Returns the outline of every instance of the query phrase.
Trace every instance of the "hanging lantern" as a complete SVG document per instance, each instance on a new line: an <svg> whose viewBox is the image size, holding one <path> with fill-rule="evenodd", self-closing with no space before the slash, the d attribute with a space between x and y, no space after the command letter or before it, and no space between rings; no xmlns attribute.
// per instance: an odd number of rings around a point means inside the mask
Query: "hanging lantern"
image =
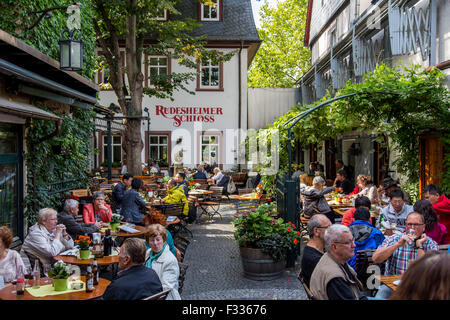
<svg viewBox="0 0 450 320"><path fill-rule="evenodd" d="M83 43L81 39L81 33L77 30L67 30L62 31L61 36L62 39L59 41L60 49L60 69L68 71L82 71L83 53ZM78 32L78 40L74 40L74 32ZM65 33L68 39L64 39Z"/></svg>

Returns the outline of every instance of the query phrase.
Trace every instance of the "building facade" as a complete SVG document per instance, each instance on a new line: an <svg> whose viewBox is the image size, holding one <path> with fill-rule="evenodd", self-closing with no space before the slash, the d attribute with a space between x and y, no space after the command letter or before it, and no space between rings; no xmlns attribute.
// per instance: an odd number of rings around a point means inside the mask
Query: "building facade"
<svg viewBox="0 0 450 320"><path fill-rule="evenodd" d="M207 60L197 66L198 76L186 87L196 95L181 90L173 93L173 100L144 96L142 106L143 110L148 109L148 115L144 110L142 116L150 115L150 124L145 119L142 123L142 138L144 145L142 152L142 163L148 163L149 158L158 160L163 167L173 165L176 161L186 167L192 168L203 162L216 164L225 169L236 167L238 160L237 156L240 139L238 129L247 129L247 70L260 45L260 41L253 18L250 0L215 0L216 8L199 3L194 0L185 0L176 5L182 16L196 19L201 26L193 31L195 36L206 35L207 44L205 48L224 53L234 52L233 58L226 62L214 64ZM151 86L149 76L155 74L185 73L194 71L181 65L177 61L166 56L151 56L145 55L142 67L146 86ZM123 136L118 131L113 132L112 153L113 162L123 161L124 151L121 147ZM100 90L99 99L101 105L118 104L114 91ZM105 154L106 132L99 132L97 137L100 153L97 160L100 165L107 159ZM98 84L107 82L107 71L101 70L97 75ZM171 17L166 14L158 18L163 22Z"/></svg>
<svg viewBox="0 0 450 320"><path fill-rule="evenodd" d="M425 67L438 67L447 75L446 84L450 88L450 26L446 22L450 14L450 1L436 0L309 0L307 22L304 42L311 50L311 67L298 82L301 94L301 103L309 104L325 96L327 90L334 93L345 85L346 81L361 82L364 74L373 71L378 63L383 62L392 67L400 63L406 65L419 64ZM379 183L383 175L389 174L395 177L395 172L387 171L396 155L390 156L390 164L380 155L384 153L374 137L361 132L347 132L338 137L317 146L298 146L298 159L302 159L307 166L310 161L317 161L325 165L327 178L333 179L335 175L334 159L342 159L346 165L350 165L355 168L354 172L371 175L375 183Z"/></svg>

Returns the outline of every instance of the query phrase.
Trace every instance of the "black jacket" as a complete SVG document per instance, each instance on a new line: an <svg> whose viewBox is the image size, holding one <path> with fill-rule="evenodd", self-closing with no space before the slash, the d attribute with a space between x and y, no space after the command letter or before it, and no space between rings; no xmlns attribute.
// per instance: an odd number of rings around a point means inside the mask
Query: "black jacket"
<svg viewBox="0 0 450 320"><path fill-rule="evenodd" d="M118 183L117 183L113 190L112 195L112 199L115 205L116 210L117 209L120 209L122 205L122 202L124 194L126 190L126 186L121 182L120 182Z"/></svg>
<svg viewBox="0 0 450 320"><path fill-rule="evenodd" d="M78 236L79 235L90 234L98 231L98 229L94 224L90 224L78 223L73 216L64 211L58 213L57 217L58 221L58 224L63 224L66 226L66 230L68 234L73 238L71 239L77 240Z"/></svg>
<svg viewBox="0 0 450 320"><path fill-rule="evenodd" d="M103 295L103 300L140 300L163 291L161 282L156 272L142 264L142 265L133 266L129 269L122 272L117 279L110 283Z"/></svg>

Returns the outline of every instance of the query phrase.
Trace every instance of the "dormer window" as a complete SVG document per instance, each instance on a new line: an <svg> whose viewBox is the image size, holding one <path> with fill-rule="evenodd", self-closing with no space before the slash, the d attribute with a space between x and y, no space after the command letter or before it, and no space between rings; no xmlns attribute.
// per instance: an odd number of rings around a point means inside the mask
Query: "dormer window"
<svg viewBox="0 0 450 320"><path fill-rule="evenodd" d="M216 5L212 6L204 4L200 4L201 8L200 9L200 20L203 21L220 21L221 19L221 10L222 0L209 0Z"/></svg>

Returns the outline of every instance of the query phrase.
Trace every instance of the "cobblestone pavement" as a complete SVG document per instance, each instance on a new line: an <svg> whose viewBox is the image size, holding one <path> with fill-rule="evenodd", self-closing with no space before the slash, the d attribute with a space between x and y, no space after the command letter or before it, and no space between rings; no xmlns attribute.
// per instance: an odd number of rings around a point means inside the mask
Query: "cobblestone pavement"
<svg viewBox="0 0 450 320"><path fill-rule="evenodd" d="M307 296L301 284L296 277L299 266L299 258L294 268L287 269L280 278L268 281L257 281L244 278L238 247L233 235L234 228L231 222L234 218L235 210L232 203L221 204L222 221L217 215L209 222L204 215L198 218L197 223L188 225L194 236L189 245L183 262L189 264L181 297L185 300L278 300L306 300Z"/></svg>

